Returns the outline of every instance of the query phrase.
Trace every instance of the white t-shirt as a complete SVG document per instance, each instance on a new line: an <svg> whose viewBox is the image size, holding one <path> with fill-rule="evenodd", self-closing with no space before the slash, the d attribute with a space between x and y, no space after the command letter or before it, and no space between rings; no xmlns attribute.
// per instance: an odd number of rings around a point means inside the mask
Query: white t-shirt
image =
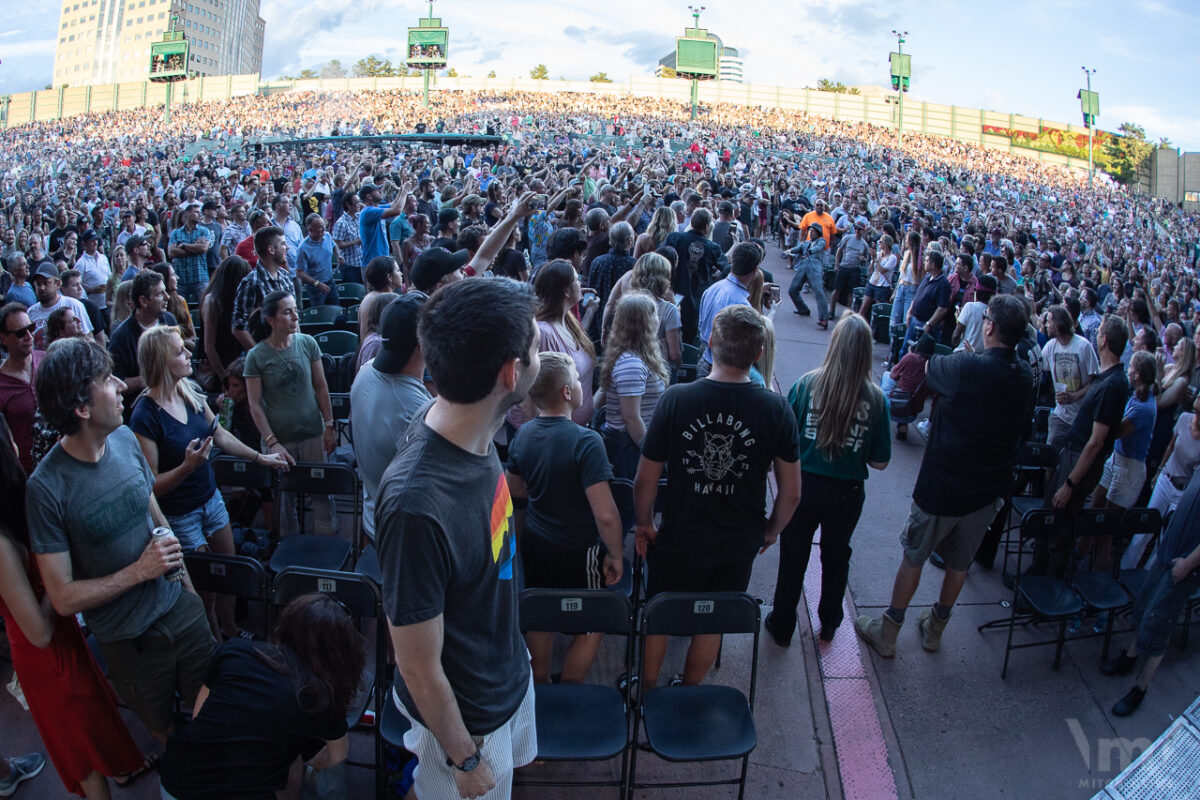
<svg viewBox="0 0 1200 800"><path fill-rule="evenodd" d="M979 301L972 301L965 304L959 313L957 323L964 325L964 331L956 352L964 350L966 343L970 343L973 352L981 353L986 349L983 341L982 326L987 308L987 304Z"/></svg>
<svg viewBox="0 0 1200 800"><path fill-rule="evenodd" d="M27 312L31 322L36 326L35 341L44 342L43 335L45 325L50 315L58 309L65 306L71 308L74 314L80 321L85 334L92 333L93 329L88 313L82 303L78 300L60 293L58 301L47 308L39 302L30 307Z"/></svg>
<svg viewBox="0 0 1200 800"><path fill-rule="evenodd" d="M1082 388L1089 379L1100 371L1099 361L1095 350L1087 339L1078 335L1073 335L1070 343L1063 346L1056 337L1047 342L1042 351L1042 368L1050 373L1055 393L1062 391L1075 392ZM1066 424L1071 424L1077 415L1083 399L1071 404L1056 404L1052 413L1060 417Z"/></svg>

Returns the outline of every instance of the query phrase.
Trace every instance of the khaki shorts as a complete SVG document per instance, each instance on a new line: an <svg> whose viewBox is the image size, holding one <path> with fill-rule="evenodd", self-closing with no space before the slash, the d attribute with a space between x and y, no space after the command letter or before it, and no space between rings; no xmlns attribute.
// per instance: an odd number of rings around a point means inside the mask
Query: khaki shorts
<svg viewBox="0 0 1200 800"><path fill-rule="evenodd" d="M900 538L906 560L915 566L922 566L935 549L945 561L947 569L963 572L967 571L989 526L1004 503L998 498L980 509L963 516L937 516L926 513L914 501Z"/></svg>

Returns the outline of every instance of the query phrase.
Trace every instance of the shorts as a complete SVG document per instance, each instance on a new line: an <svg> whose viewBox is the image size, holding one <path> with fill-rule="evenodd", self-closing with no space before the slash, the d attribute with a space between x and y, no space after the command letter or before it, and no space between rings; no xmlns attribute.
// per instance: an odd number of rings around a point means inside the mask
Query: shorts
<svg viewBox="0 0 1200 800"><path fill-rule="evenodd" d="M552 541L538 534L527 530L521 541L521 551L526 587L552 589L596 589L605 588L602 565L606 552L599 541L587 547L566 546Z"/></svg>
<svg viewBox="0 0 1200 800"><path fill-rule="evenodd" d="M1114 451L1104 463L1099 486L1106 489L1108 502L1123 508L1129 508L1135 505L1146 479L1146 461L1139 461L1122 455Z"/></svg>
<svg viewBox="0 0 1200 800"><path fill-rule="evenodd" d="M167 520L185 552L191 552L208 545L208 540L217 532L229 524L230 520L223 498L218 490L201 507L180 515L167 515Z"/></svg>
<svg viewBox="0 0 1200 800"><path fill-rule="evenodd" d="M755 558L763 545L760 537L756 542L748 543L744 540L701 550L666 550L650 545L647 551L647 597L663 592L744 592L748 586Z"/></svg>
<svg viewBox="0 0 1200 800"><path fill-rule="evenodd" d="M152 732L165 735L173 727L176 690L186 706L192 705L205 678L215 644L203 604L197 595L185 590L181 592L175 604L145 632L136 638L98 643L113 685L121 699Z"/></svg>
<svg viewBox="0 0 1200 800"><path fill-rule="evenodd" d="M1166 652L1171 634L1190 597L1200 584L1200 572L1194 571L1177 584L1171 578L1172 566L1164 564L1156 555L1147 568L1148 573L1142 590L1134 601L1133 620L1137 636L1137 650L1149 657L1160 656Z"/></svg>
<svg viewBox="0 0 1200 800"><path fill-rule="evenodd" d="M923 511L914 500L900 538L905 558L914 566L922 566L935 550L944 558L947 569L962 572L967 571L990 524L1003 504L1002 500L997 499L977 510L961 516L935 516Z"/></svg>
<svg viewBox="0 0 1200 800"><path fill-rule="evenodd" d="M857 267L850 268L838 268L836 272L834 289L840 294L850 295L860 284L861 276L861 270Z"/></svg>
<svg viewBox="0 0 1200 800"><path fill-rule="evenodd" d="M891 288L892 287L868 284L864 293L864 297L880 303L885 303L890 301L892 291Z"/></svg>
<svg viewBox="0 0 1200 800"><path fill-rule="evenodd" d="M481 796L481 800L506 800L511 796L514 768L528 765L537 755L534 690L531 672L527 691L517 711L501 726L487 735L473 737L480 751L481 758L488 763L497 784L492 790ZM453 767L446 766L446 755L441 745L430 731L409 715L403 703L398 702L393 692L392 701L411 723L411 727L404 735L404 747L418 757L414 787L417 798L459 798Z"/></svg>

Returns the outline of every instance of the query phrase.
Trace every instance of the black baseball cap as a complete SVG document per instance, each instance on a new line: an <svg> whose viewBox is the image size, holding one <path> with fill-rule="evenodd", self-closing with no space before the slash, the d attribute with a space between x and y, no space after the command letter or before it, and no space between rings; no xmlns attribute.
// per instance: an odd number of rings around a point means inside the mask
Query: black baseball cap
<svg viewBox="0 0 1200 800"><path fill-rule="evenodd" d="M383 373L394 374L401 372L412 356L418 345L417 331L420 312L426 298L423 294L415 292L394 298L384 309L380 318L380 332L382 344L374 359L373 365L375 369Z"/></svg>
<svg viewBox="0 0 1200 800"><path fill-rule="evenodd" d="M422 252L415 262L409 274L413 285L418 291L430 293L442 278L467 264L471 257L471 253L465 249L452 252L442 247L431 247Z"/></svg>

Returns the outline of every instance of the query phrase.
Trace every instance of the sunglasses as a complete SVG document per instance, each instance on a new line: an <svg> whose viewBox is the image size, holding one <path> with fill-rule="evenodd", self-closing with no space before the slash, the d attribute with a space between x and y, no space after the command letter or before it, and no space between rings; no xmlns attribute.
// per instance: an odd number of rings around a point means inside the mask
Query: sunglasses
<svg viewBox="0 0 1200 800"><path fill-rule="evenodd" d="M36 331L36 324L30 324L30 325L13 330L5 331L6 334L14 336L18 338L22 338L27 335L33 336Z"/></svg>

